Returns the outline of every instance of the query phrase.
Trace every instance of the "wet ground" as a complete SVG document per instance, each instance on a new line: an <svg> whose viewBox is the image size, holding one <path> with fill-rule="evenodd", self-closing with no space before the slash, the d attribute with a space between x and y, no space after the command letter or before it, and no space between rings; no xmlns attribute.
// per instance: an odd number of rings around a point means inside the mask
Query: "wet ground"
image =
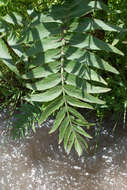
<svg viewBox="0 0 127 190"><path fill-rule="evenodd" d="M48 134L49 129L52 125L52 119L48 122L41 128L37 129L37 133L30 137L26 139L19 142L14 141L10 138L4 137L4 129L6 125L6 114L3 112L0 116L0 183L0 190L110 190L127 190L127 133L120 130L114 135L109 134L109 133L106 129L103 129L102 134L99 140L99 147L95 155L92 154L88 155L84 154L82 157L78 158L73 150L69 156L65 155L63 148L57 144L57 134L49 135Z"/></svg>

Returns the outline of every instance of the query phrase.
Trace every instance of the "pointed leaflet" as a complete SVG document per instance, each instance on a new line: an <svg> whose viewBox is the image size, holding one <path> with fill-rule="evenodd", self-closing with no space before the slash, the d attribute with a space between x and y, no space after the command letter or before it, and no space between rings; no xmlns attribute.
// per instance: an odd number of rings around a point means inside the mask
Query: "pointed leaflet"
<svg viewBox="0 0 127 190"><path fill-rule="evenodd" d="M60 62L54 62L46 64L45 64L42 66L40 66L31 70L25 74L23 75L22 76L23 79L29 79L47 77L49 75L54 74L52 73L57 73L59 71L60 67Z"/></svg>
<svg viewBox="0 0 127 190"><path fill-rule="evenodd" d="M3 20L7 22L7 25L9 23L10 24L17 25L15 24L20 25L22 25L22 17L15 12L12 13L12 11L9 15L7 14L6 16L2 17Z"/></svg>
<svg viewBox="0 0 127 190"><path fill-rule="evenodd" d="M64 102L61 96L60 98L58 98L50 103L43 112L38 122L40 123L38 124L42 124L51 114L57 110L62 106Z"/></svg>
<svg viewBox="0 0 127 190"><path fill-rule="evenodd" d="M93 7L89 6L88 0L84 1L82 0L77 1L76 3L72 2L75 3L71 6L70 7L69 13L69 17L73 18L83 16L81 15L85 15L93 11Z"/></svg>
<svg viewBox="0 0 127 190"><path fill-rule="evenodd" d="M94 1L89 1L89 5L88 3L89 6L93 7L94 10L99 10L108 11L109 13L109 10L107 6L108 5L105 5L102 1L96 0L92 0Z"/></svg>
<svg viewBox="0 0 127 190"><path fill-rule="evenodd" d="M68 126L65 132L64 139L64 149L66 150L67 149L67 145L69 141L69 138L73 130L71 126Z"/></svg>
<svg viewBox="0 0 127 190"><path fill-rule="evenodd" d="M61 108L61 109L57 114L54 124L53 128L50 130L49 134L50 134L56 131L60 125L65 116L66 113L64 108Z"/></svg>
<svg viewBox="0 0 127 190"><path fill-rule="evenodd" d="M72 132L71 137L70 135L68 145L66 149L67 154L69 154L71 150L74 143L75 137L75 132Z"/></svg>
<svg viewBox="0 0 127 190"><path fill-rule="evenodd" d="M98 74L92 69L86 66L86 64L84 63L69 61L71 62L65 63L65 68L64 68L67 73L71 73L78 76L79 77L87 80L100 82L104 84L106 84L105 80Z"/></svg>
<svg viewBox="0 0 127 190"><path fill-rule="evenodd" d="M59 96L62 92L62 87L61 86L57 86L55 87L54 87L50 89L45 92L36 94L32 94L23 98L28 101L45 102L48 102L53 100Z"/></svg>
<svg viewBox="0 0 127 190"><path fill-rule="evenodd" d="M83 152L82 146L81 145L77 138L75 138L74 145L75 149L78 154L78 156L81 156Z"/></svg>
<svg viewBox="0 0 127 190"><path fill-rule="evenodd" d="M38 24L34 24L34 26L32 26L30 25L27 29L26 28L22 34L22 40L21 38L20 42L30 43L29 42L35 41L33 42L38 41L44 39L44 38L49 36L50 35L55 35L60 33L60 26L56 23L36 23Z"/></svg>
<svg viewBox="0 0 127 190"><path fill-rule="evenodd" d="M122 52L115 47L95 37L89 34L90 35L86 34L74 34L74 35L66 37L66 38L69 42L71 46L76 47L81 49L84 48L92 50L103 50L109 52L115 53L121 55L125 55Z"/></svg>
<svg viewBox="0 0 127 190"><path fill-rule="evenodd" d="M93 53L89 52L87 52L86 55L86 59L85 63L90 66L95 67L99 69L105 70L116 74L120 74L119 73L115 68L108 64L109 63L105 61ZM82 61L83 63L83 60Z"/></svg>
<svg viewBox="0 0 127 190"><path fill-rule="evenodd" d="M102 9L107 11L107 6L102 3L103 2L97 1L90 1L90 2L87 0L83 1L85 0L80 0L76 2L75 3L74 1L72 6L70 6L69 14L70 12L69 16L72 18L79 17L87 14L91 12L95 9L99 9L102 10Z"/></svg>
<svg viewBox="0 0 127 190"><path fill-rule="evenodd" d="M12 49L15 53L17 55L22 59L22 58L24 54L24 47L17 41L19 40L18 37L17 37L15 32L14 32L10 33L10 35L8 37L7 42L8 44Z"/></svg>
<svg viewBox="0 0 127 190"><path fill-rule="evenodd" d="M62 23L62 21L57 19L55 19L55 17L50 16L50 15L37 12L33 12L36 14L33 20L32 21L31 26L32 24L32 26L37 24L38 23Z"/></svg>
<svg viewBox="0 0 127 190"><path fill-rule="evenodd" d="M73 118L72 119L73 126L74 125L78 126L76 125L80 126L85 127L88 129L92 126L96 125L93 123L88 123L88 122L84 124L84 122L82 120Z"/></svg>
<svg viewBox="0 0 127 190"><path fill-rule="evenodd" d="M95 1L96 0L88 1L90 0L85 0L85 3L84 0L78 0L80 1L75 0L72 2L72 6L70 8L76 7L75 8L79 5L80 7L80 4L85 5L86 7L87 3L89 7L93 7L92 8L97 10L97 9L105 11L109 11L108 6L107 8L107 4L106 6L102 1L97 0Z"/></svg>
<svg viewBox="0 0 127 190"><path fill-rule="evenodd" d="M77 118L79 118L84 124L84 125L89 123L84 119L84 118L77 110L72 108L73 107L69 107L68 111L72 113L71 114Z"/></svg>
<svg viewBox="0 0 127 190"><path fill-rule="evenodd" d="M110 24L106 23L103 21L98 19L94 19L86 17L84 18L86 19L83 19L79 22L76 21L71 24L69 28L69 31L72 32L82 33L85 32L99 29L100 30L111 31L118 32L125 31L125 30L117 26Z"/></svg>
<svg viewBox="0 0 127 190"><path fill-rule="evenodd" d="M44 65L46 63L48 63L56 61L56 59L59 59L61 54L60 55L60 50L58 49L54 49L52 50L46 51L44 54L44 52L37 54L35 58L34 59L33 57L31 62L28 62L28 68L35 68L33 67Z"/></svg>
<svg viewBox="0 0 127 190"><path fill-rule="evenodd" d="M87 128L87 129L90 128L90 127L95 125L95 123L89 123L86 119L85 121L81 119L78 118L77 115L72 114L74 115L72 116L71 117L72 122L74 125L83 126Z"/></svg>
<svg viewBox="0 0 127 190"><path fill-rule="evenodd" d="M55 73L57 74L52 74L43 79L40 80L34 83L24 83L25 87L26 87L33 90L46 90L53 87L57 86L61 81L61 74L59 73Z"/></svg>
<svg viewBox="0 0 127 190"><path fill-rule="evenodd" d="M60 19L61 20L65 19L70 17L71 18L79 17L83 15L87 14L93 11L94 9L107 10L107 6L102 3L103 2L98 1L94 1L90 2L87 0L83 1L85 0L78 0L80 1L75 1L72 3L65 2L69 4L64 4L67 6L62 5L61 7L59 6L55 6L52 8L50 13L51 17L52 17L56 20Z"/></svg>
<svg viewBox="0 0 127 190"><path fill-rule="evenodd" d="M89 104L83 102L73 97L67 96L66 97L67 103L71 105L72 106L76 107L83 108L93 109L93 106Z"/></svg>
<svg viewBox="0 0 127 190"><path fill-rule="evenodd" d="M100 104L104 104L105 102L93 96L92 96L85 91L86 90L82 91L81 89L76 88L73 86L69 85L65 85L65 87L64 85L65 91L68 95L84 101L92 103Z"/></svg>
<svg viewBox="0 0 127 190"><path fill-rule="evenodd" d="M72 60L77 60L78 59L79 61L82 56L86 57L85 56L85 52L86 54L87 50L83 50L75 47L70 46L66 46L65 48L64 46L64 52L66 59L70 60L74 61Z"/></svg>
<svg viewBox="0 0 127 190"><path fill-rule="evenodd" d="M39 53L44 52L48 50L55 49L61 46L62 46L62 42L60 41L60 37L52 36L51 36L41 39L33 44L24 54L24 56L33 56Z"/></svg>
<svg viewBox="0 0 127 190"><path fill-rule="evenodd" d="M5 43L1 38L0 41L0 59L7 59L5 60L9 59L13 59L12 58L9 53L8 49Z"/></svg>
<svg viewBox="0 0 127 190"><path fill-rule="evenodd" d="M66 130L69 124L69 120L68 117L66 117L61 124L61 127L59 129L59 144L63 141L65 133Z"/></svg>
<svg viewBox="0 0 127 190"><path fill-rule="evenodd" d="M1 61L13 72L19 77L20 77L20 74L18 70L14 64L12 60L6 59L2 59Z"/></svg>
<svg viewBox="0 0 127 190"><path fill-rule="evenodd" d="M75 126L74 129L74 130L85 137L92 139L92 137L84 130L79 126Z"/></svg>
<svg viewBox="0 0 127 190"><path fill-rule="evenodd" d="M95 67L99 69L105 70L116 74L120 74L119 73L115 68L108 64L109 63L99 57L93 53L89 52L86 50L82 50L75 47L72 47L66 50L65 48L64 52L65 51L66 58L69 60L74 60L72 61L76 60L77 62L81 62L93 67Z"/></svg>
<svg viewBox="0 0 127 190"><path fill-rule="evenodd" d="M84 138L80 135L78 134L76 134L77 138L85 149L87 152L88 146L88 145Z"/></svg>
<svg viewBox="0 0 127 190"><path fill-rule="evenodd" d="M13 72L17 75L20 76L18 69L17 69L12 60L12 58L9 53L8 49L5 43L1 38L0 41L0 60Z"/></svg>
<svg viewBox="0 0 127 190"><path fill-rule="evenodd" d="M86 90L88 94L89 93L102 93L110 91L111 89L103 87L96 86L89 83L85 80L81 78L79 78L79 77L72 74L66 74L65 77L66 81L65 79L66 84L72 85L83 90Z"/></svg>

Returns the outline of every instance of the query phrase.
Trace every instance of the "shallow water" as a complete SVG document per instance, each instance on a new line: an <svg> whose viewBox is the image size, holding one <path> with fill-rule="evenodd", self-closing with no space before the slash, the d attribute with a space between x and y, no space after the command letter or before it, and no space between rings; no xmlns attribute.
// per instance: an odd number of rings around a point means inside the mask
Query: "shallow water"
<svg viewBox="0 0 127 190"><path fill-rule="evenodd" d="M96 155L85 155L85 152L82 157L78 158L73 150L69 156L65 155L63 148L57 144L57 134L48 135L49 128L53 125L51 120L41 128L37 129L37 133L25 140L24 141L16 142L10 139L5 138L3 133L6 125L6 114L3 113L0 117L0 184L0 190L108 190L110 187L110 190L127 190L127 134L120 132L113 136L108 134L108 132L104 129L100 138L99 143L99 147L97 151Z"/></svg>

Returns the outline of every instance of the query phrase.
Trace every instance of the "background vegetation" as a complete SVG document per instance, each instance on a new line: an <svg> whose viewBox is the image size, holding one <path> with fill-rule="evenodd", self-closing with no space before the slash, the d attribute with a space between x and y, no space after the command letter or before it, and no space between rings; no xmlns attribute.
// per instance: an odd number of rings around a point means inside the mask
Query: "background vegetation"
<svg viewBox="0 0 127 190"><path fill-rule="evenodd" d="M51 101L35 101L33 94L39 93L39 89L34 89L33 86L30 86L30 82L37 84L39 79L28 77L27 72L33 68L37 68L39 65L33 65L33 56L37 56L28 53L26 60L22 57L28 48L32 47L32 41L30 43L28 35L29 31L27 31L28 27L33 21L37 14L46 14L51 12L52 18L57 20L61 19L62 11L64 8L66 1L56 0L37 0L39 1L31 0L26 1L24 0L7 0L9 1L0 0L0 36L2 47L5 52L5 56L9 56L9 61L11 58L11 64L6 62L7 61L2 54L0 57L0 105L1 110L5 107L9 107L10 111L10 119L17 108L22 114L17 115L17 119L14 125L8 125L8 129L13 127L14 137L24 136L28 134L31 127L34 132L36 131L35 122L38 121L41 123L49 117L52 113L56 118L55 125L51 132L53 132L58 128L60 128L59 132L59 143L64 142L65 150L69 153L73 144L78 154L81 155L83 148L87 149L87 140L92 137L88 133L88 129L93 125L88 123L80 114L77 110L70 107L68 113L62 113L63 106L59 112L57 111L62 104L58 101L57 97ZM125 29L127 28L127 15L126 10L127 6L125 0L107 0L108 12L105 6L98 11L92 10L89 14L89 11L86 15L88 19L95 18L99 19L105 23L108 22L119 27L115 28L111 25L110 29L105 28L103 32L100 27L94 25L92 31L88 30L87 32L100 39L118 48L120 51L113 49L112 52L109 48L108 53L104 51L106 49L102 47L102 51L95 51L98 49L97 44L94 48L89 50L105 60L105 65L109 63L111 65L107 65L108 69L94 67L94 72L97 72L97 76L100 76L98 81L96 76L91 83L91 79L85 78L85 82L89 82L94 93L96 99L91 99L90 104L86 104L88 101L84 103L80 93L78 94L77 99L67 100L71 101L71 105L82 108L88 108L96 110L97 115L102 119L108 112L114 112L117 119L117 113L123 120L123 125L125 128L126 122L127 98L127 54L126 56L127 48L127 33ZM71 17L63 21L62 27L65 27L62 35L67 36L66 40L71 40L70 33L75 33L75 29L72 24L72 31L68 31L66 27L70 27L70 23L75 24L75 19ZM66 130L67 125L69 116L70 113L73 125L72 130ZM74 4L77 1L69 1L71 9L75 11L76 6L78 12L78 6ZM74 76L70 75L73 78L65 78L70 86L74 80ZM15 39L21 40L23 46L15 46L16 44ZM78 14L78 22L83 20L81 12L71 14ZM60 127L61 121L58 119L65 116L62 126ZM24 88L24 78L26 79L27 86ZM55 59L63 59L61 54L60 58L55 56ZM57 14L50 11L59 10ZM70 93L70 89L66 89L69 91L67 95L72 96ZM28 59L31 64L26 66ZM57 23L62 24L57 21L51 21L56 24ZM105 104L102 104L101 100L105 100ZM82 130L82 126L86 126L85 130ZM73 134L73 130L75 130L75 139ZM69 54L64 59L68 60ZM123 51L124 56L119 55ZM118 32L111 32L114 30L118 30ZM28 38L28 40L25 39L25 34ZM95 89L98 88L98 95ZM50 26L47 30L51 30ZM79 128L75 128L77 124ZM79 10L82 8L79 5ZM23 98L27 96L30 98ZM65 44L66 48L69 47ZM23 35L24 39L21 39ZM79 47L77 41L77 47ZM113 52L117 53L119 54L114 54ZM21 75L25 77L21 78ZM104 80L100 77L104 77ZM79 82L82 82L81 78ZM107 82L107 88L105 85ZM33 97L34 101L31 101ZM41 122L39 120L41 116ZM83 137L86 137L85 141ZM66 71L68 72L69 67Z"/></svg>
<svg viewBox="0 0 127 190"><path fill-rule="evenodd" d="M124 57L122 57L115 55L108 55L108 57L104 57L119 71L120 74L118 76L112 75L109 74L111 73L107 73L106 80L108 83L109 87L111 87L112 91L108 92L109 93L103 95L104 100L105 98L106 104L105 108L101 109L98 110L100 114L100 115L104 115L105 111L113 111L111 112L115 113L116 119L116 121L123 119L123 126L125 127L126 123L126 119L127 99L127 74L126 76L127 68L127 53L126 55L127 49L127 32L122 32L118 34L116 33L106 33L105 35L105 39L107 42L111 42L112 44L116 46L124 53ZM106 18L108 21L126 29L127 27L127 19L126 21L127 15L126 10L127 6L126 1L116 0L109 0L108 2L108 6L111 11L107 16Z"/></svg>

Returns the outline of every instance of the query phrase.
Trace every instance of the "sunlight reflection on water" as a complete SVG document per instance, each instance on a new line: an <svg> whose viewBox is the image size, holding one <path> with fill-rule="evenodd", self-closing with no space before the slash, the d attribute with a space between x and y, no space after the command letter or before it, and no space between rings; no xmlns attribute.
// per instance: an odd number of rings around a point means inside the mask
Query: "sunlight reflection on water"
<svg viewBox="0 0 127 190"><path fill-rule="evenodd" d="M2 140L3 136L1 134L0 139L0 190L108 190L110 187L110 190L127 190L127 135L118 135L112 139L106 138L101 137L99 144L100 146L98 150L96 155L86 156L84 155L79 159L73 151L69 156L65 155L63 148L57 144L57 138L56 134L48 135L48 129L47 125L52 125L52 121L41 128L37 129L37 133L30 138L23 140L19 142L14 142L11 138L10 140L6 139ZM1 114L0 127L1 132L3 131L6 124L6 120Z"/></svg>

